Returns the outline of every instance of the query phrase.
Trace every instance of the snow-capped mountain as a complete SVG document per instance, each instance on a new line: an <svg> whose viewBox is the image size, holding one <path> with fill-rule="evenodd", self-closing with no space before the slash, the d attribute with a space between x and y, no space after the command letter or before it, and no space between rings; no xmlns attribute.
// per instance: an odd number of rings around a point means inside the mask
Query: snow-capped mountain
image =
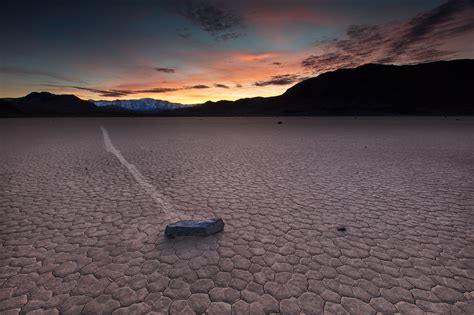
<svg viewBox="0 0 474 315"><path fill-rule="evenodd" d="M182 104L176 103L172 103L167 101L148 98L141 99L121 100L105 101L107 100L89 100L97 106L103 107L104 106L118 106L129 110L138 111L153 111L168 110L180 108L187 106Z"/></svg>

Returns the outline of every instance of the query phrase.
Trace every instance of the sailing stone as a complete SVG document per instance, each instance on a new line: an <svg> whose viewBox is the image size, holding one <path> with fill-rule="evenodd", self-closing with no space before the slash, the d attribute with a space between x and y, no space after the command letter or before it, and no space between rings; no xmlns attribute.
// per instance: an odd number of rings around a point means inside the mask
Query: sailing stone
<svg viewBox="0 0 474 315"><path fill-rule="evenodd" d="M224 227L224 221L220 218L215 218L213 219L197 221L199 220L185 220L170 224L167 225L165 231L165 237L169 239L173 239L177 236L207 236L223 231Z"/></svg>

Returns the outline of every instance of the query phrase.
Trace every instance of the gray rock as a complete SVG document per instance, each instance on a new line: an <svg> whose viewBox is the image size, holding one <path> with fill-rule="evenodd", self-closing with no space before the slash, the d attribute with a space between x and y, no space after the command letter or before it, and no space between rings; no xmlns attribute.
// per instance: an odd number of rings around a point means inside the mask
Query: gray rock
<svg viewBox="0 0 474 315"><path fill-rule="evenodd" d="M167 225L165 231L165 236L169 239L175 238L177 236L207 236L223 231L225 225L222 219L218 218L212 219L199 221L195 220L188 220L180 221Z"/></svg>

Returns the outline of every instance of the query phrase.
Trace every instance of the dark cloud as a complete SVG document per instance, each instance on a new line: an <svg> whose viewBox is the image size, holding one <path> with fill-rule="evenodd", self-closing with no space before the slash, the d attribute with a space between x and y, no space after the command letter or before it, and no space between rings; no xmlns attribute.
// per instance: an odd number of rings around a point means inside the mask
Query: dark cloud
<svg viewBox="0 0 474 315"><path fill-rule="evenodd" d="M259 87L271 85L287 85L301 81L303 79L301 76L293 74L284 74L286 75L282 75L272 76L271 79L264 81L259 81L255 83L255 86L259 86Z"/></svg>
<svg viewBox="0 0 474 315"><path fill-rule="evenodd" d="M189 29L185 27L183 28L177 28L176 31L178 32L178 36L179 36L184 39L189 39L191 37L191 33Z"/></svg>
<svg viewBox="0 0 474 315"><path fill-rule="evenodd" d="M159 72L168 73L175 73L175 70L171 68L161 67L157 67L153 69L157 71Z"/></svg>
<svg viewBox="0 0 474 315"><path fill-rule="evenodd" d="M220 84L216 83L215 85L214 83L214 87L229 89L230 87L224 84Z"/></svg>
<svg viewBox="0 0 474 315"><path fill-rule="evenodd" d="M243 18L234 10L229 7L230 3L207 0L185 0L178 3L180 4L179 13L188 19L203 30L207 32L216 39L223 40L235 39L241 35L240 31L243 26Z"/></svg>
<svg viewBox="0 0 474 315"><path fill-rule="evenodd" d="M431 10L416 16L404 22L392 23L384 25L353 25L348 28L345 38L321 42L316 45L325 52L318 55L311 55L302 61L302 66L317 73L334 70L339 68L352 67L366 63L408 63L425 62L455 57L458 52L452 49L448 51L445 47L446 40L471 33L474 35L474 0L450 0Z"/></svg>
<svg viewBox="0 0 474 315"><path fill-rule="evenodd" d="M209 86L201 84L197 84L199 85L196 85L188 87L188 89L205 89L209 88Z"/></svg>
<svg viewBox="0 0 474 315"><path fill-rule="evenodd" d="M270 64L278 66L282 65L282 63L280 62L273 62Z"/></svg>
<svg viewBox="0 0 474 315"><path fill-rule="evenodd" d="M121 91L102 91L100 92L94 92L101 96L106 97L120 97L128 95L132 93L129 93ZM90 90L88 91L92 91L94 90Z"/></svg>
<svg viewBox="0 0 474 315"><path fill-rule="evenodd" d="M143 90L134 91L133 93L162 93L173 92L181 89L179 88L163 88L157 87L159 88L155 88Z"/></svg>
<svg viewBox="0 0 474 315"><path fill-rule="evenodd" d="M229 40L233 40L236 39L241 36L241 34L237 32L230 32L232 33L227 33L220 35L218 39L225 41Z"/></svg>
<svg viewBox="0 0 474 315"><path fill-rule="evenodd" d="M178 36L184 39L188 39L192 36L191 35L190 33L180 33L182 32L178 33Z"/></svg>
<svg viewBox="0 0 474 315"><path fill-rule="evenodd" d="M77 89L87 90L95 93L105 97L119 97L126 96L133 93L132 91L116 90L100 90L90 89L75 87Z"/></svg>
<svg viewBox="0 0 474 315"><path fill-rule="evenodd" d="M439 27L445 28L444 31L457 33L460 30L456 28L461 25L454 20L457 13L472 5L474 2L469 3L469 1L461 0L451 0L428 12L417 16L410 20L407 24L407 28L402 37L393 42L391 47L394 54L404 52L412 46L427 39L435 39L441 34L437 34L438 28ZM471 14L470 21L458 21L463 24L465 22L473 28L474 18ZM454 21L454 25L450 23Z"/></svg>
<svg viewBox="0 0 474 315"><path fill-rule="evenodd" d="M318 69L323 66L332 68L324 70L329 70L341 68L356 65L352 63L353 59L353 55L345 54L338 52L331 52L333 53L328 53L321 55L313 55L308 57L302 61L302 65L306 68L314 69Z"/></svg>
<svg viewBox="0 0 474 315"><path fill-rule="evenodd" d="M198 84L199 85L181 87L171 88L163 87L159 87L150 89L140 90L135 90L130 94L147 93L164 93L173 92L181 90L198 89L204 89L209 88L209 86Z"/></svg>

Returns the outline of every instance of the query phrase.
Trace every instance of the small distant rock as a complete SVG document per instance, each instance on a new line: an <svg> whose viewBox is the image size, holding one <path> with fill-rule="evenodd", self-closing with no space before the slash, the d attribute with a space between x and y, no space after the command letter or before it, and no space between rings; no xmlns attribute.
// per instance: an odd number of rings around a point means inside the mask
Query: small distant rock
<svg viewBox="0 0 474 315"><path fill-rule="evenodd" d="M276 122L279 124L283 124L283 122L281 121Z"/></svg>
<svg viewBox="0 0 474 315"><path fill-rule="evenodd" d="M172 239L178 236L207 236L223 231L224 227L224 221L220 218L215 218L213 219L197 221L199 220L185 220L174 223L167 225L165 231L165 235L168 239Z"/></svg>
<svg viewBox="0 0 474 315"><path fill-rule="evenodd" d="M336 229L340 232L345 232L346 231L346 227L342 226L341 226Z"/></svg>

